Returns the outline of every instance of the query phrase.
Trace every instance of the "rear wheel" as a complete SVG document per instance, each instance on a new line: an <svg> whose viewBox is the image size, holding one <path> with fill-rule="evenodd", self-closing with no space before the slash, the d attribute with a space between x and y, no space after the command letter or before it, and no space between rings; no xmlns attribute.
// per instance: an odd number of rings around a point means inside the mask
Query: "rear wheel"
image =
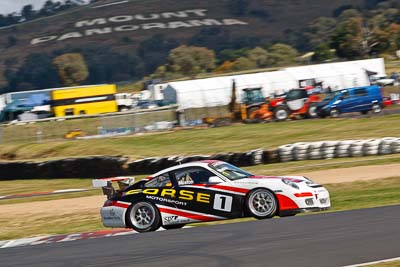
<svg viewBox="0 0 400 267"><path fill-rule="evenodd" d="M284 106L278 106L274 111L274 118L278 121L284 121L288 119L289 115L289 110Z"/></svg>
<svg viewBox="0 0 400 267"><path fill-rule="evenodd" d="M381 106L378 104L373 104L372 108L372 112L376 114L381 112L382 110Z"/></svg>
<svg viewBox="0 0 400 267"><path fill-rule="evenodd" d="M144 202L139 202L134 204L128 209L126 217L127 225L132 228L138 232L146 232L153 231L157 230L160 226L160 214L157 208L152 204L148 202L142 201Z"/></svg>
<svg viewBox="0 0 400 267"><path fill-rule="evenodd" d="M167 230L178 229L182 228L186 225L184 224L176 224L174 225L168 225L162 226L163 228Z"/></svg>
<svg viewBox="0 0 400 267"><path fill-rule="evenodd" d="M368 114L368 111L361 111L361 114L365 115Z"/></svg>
<svg viewBox="0 0 400 267"><path fill-rule="evenodd" d="M247 196L245 202L245 207L247 212L252 216L258 219L263 219L272 218L277 213L278 207L278 203L276 198L274 194L270 191L266 189L260 188L261 189L256 189L250 192Z"/></svg>
<svg viewBox="0 0 400 267"><path fill-rule="evenodd" d="M317 110L317 106L318 104L314 102L313 102L309 105L306 116L308 118L316 118L318 117Z"/></svg>

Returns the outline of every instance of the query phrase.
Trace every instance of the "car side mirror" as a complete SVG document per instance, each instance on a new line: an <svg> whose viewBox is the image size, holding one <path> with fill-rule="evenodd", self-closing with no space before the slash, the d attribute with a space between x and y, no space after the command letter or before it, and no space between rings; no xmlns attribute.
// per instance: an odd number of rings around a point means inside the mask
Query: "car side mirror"
<svg viewBox="0 0 400 267"><path fill-rule="evenodd" d="M215 184L222 183L223 181L220 177L216 176L211 176L210 178L209 176L208 183L211 184Z"/></svg>

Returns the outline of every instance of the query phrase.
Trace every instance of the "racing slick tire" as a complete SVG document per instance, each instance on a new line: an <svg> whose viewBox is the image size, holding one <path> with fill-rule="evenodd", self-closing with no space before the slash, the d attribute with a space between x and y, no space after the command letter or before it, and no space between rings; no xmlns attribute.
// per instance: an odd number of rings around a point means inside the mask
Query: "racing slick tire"
<svg viewBox="0 0 400 267"><path fill-rule="evenodd" d="M289 110L284 106L278 106L274 111L274 117L276 121L286 121L289 117Z"/></svg>
<svg viewBox="0 0 400 267"><path fill-rule="evenodd" d="M316 118L318 117L317 108L318 103L316 102L311 102L309 106L306 114L306 118Z"/></svg>
<svg viewBox="0 0 400 267"><path fill-rule="evenodd" d="M145 201L141 201L134 204L129 207L126 213L126 225L131 228L132 228L138 232L148 232L157 230L161 224L161 219L160 214L158 210L154 205L150 203Z"/></svg>
<svg viewBox="0 0 400 267"><path fill-rule="evenodd" d="M167 230L179 229L184 227L186 225L184 224L176 224L172 225L165 225L165 226L163 225L162 227Z"/></svg>
<svg viewBox="0 0 400 267"><path fill-rule="evenodd" d="M258 219L264 219L271 218L275 216L278 210L278 202L274 194L270 191L264 188L253 189L246 197L245 202L245 209L248 214Z"/></svg>

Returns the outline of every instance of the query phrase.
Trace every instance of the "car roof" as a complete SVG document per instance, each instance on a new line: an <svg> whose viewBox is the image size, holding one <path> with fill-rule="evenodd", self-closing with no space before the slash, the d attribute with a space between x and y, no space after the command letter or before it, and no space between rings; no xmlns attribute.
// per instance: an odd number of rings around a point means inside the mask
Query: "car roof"
<svg viewBox="0 0 400 267"><path fill-rule="evenodd" d="M219 162L223 162L222 161L214 160L203 160L201 161L197 161L181 164L170 167L162 170L156 173L149 176L150 177L154 177L166 172L168 172L183 168L188 167L206 167L210 164Z"/></svg>

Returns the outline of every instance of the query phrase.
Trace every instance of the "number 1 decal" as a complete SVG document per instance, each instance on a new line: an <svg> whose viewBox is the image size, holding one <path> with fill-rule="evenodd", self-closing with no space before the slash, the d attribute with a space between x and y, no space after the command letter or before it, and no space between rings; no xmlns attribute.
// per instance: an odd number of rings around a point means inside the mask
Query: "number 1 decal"
<svg viewBox="0 0 400 267"><path fill-rule="evenodd" d="M231 212L232 204L232 197L230 196L218 194L215 195L215 196L213 208L216 210L226 211L227 212Z"/></svg>

